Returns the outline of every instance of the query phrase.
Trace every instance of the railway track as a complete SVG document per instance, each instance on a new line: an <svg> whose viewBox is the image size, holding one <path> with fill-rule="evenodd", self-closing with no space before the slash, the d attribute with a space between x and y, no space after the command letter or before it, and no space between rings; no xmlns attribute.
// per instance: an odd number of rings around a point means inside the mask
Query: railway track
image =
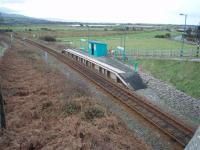
<svg viewBox="0 0 200 150"><path fill-rule="evenodd" d="M167 135L176 142L183 147L185 147L192 137L194 133L194 129L192 129L176 118L161 110L157 107L148 102L143 98L137 95L133 92L123 87L122 87L106 78L95 71L90 69L76 61L50 48L38 43L31 40L26 39L25 41L32 45L33 45L49 53L61 61L74 69L78 72L83 75L95 84L102 88L105 91L113 97L118 100L125 105L131 110L137 113L145 119Z"/></svg>

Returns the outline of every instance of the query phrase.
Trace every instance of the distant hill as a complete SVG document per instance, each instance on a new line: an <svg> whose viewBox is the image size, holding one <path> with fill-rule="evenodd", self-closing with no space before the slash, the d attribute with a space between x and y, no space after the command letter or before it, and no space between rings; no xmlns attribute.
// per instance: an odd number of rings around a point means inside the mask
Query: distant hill
<svg viewBox="0 0 200 150"><path fill-rule="evenodd" d="M13 25L22 24L26 25L31 24L43 24L54 23L51 21L40 19L28 17L21 15L16 14L12 14L1 12L0 13L0 25Z"/></svg>
<svg viewBox="0 0 200 150"><path fill-rule="evenodd" d="M8 14L18 14L18 11L17 11L3 7L0 7L0 12Z"/></svg>

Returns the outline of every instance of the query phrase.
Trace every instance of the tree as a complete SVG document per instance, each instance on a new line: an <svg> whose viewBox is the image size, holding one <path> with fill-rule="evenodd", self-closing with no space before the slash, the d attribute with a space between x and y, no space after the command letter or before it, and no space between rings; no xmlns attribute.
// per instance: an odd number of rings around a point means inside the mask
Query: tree
<svg viewBox="0 0 200 150"><path fill-rule="evenodd" d="M81 23L79 24L80 26L81 27L85 26Z"/></svg>
<svg viewBox="0 0 200 150"><path fill-rule="evenodd" d="M125 30L128 31L129 31L129 27L125 27Z"/></svg>

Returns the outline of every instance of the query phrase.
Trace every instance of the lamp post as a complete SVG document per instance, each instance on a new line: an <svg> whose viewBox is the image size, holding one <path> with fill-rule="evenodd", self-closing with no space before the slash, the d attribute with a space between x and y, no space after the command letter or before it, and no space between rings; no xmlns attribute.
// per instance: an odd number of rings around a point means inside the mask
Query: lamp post
<svg viewBox="0 0 200 150"><path fill-rule="evenodd" d="M126 25L124 25L124 32L123 41L124 53L126 50Z"/></svg>
<svg viewBox="0 0 200 150"><path fill-rule="evenodd" d="M89 25L88 24L84 25L87 27L87 44L90 44L89 43ZM89 50L89 47L86 49ZM88 46L89 46L90 45L88 45Z"/></svg>
<svg viewBox="0 0 200 150"><path fill-rule="evenodd" d="M89 43L89 25L87 25L87 37Z"/></svg>
<svg viewBox="0 0 200 150"><path fill-rule="evenodd" d="M183 55L183 51L184 43L184 36L182 34L182 44L180 53L180 57L184 56ZM187 18L187 14L180 13L179 15L186 17L185 18L184 32L185 35L186 32L186 24Z"/></svg>

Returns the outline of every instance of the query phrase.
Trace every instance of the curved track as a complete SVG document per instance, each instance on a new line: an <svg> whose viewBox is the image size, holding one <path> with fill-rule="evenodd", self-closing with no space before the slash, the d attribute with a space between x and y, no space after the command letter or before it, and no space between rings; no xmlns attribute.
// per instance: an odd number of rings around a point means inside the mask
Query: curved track
<svg viewBox="0 0 200 150"><path fill-rule="evenodd" d="M135 94L134 92L127 89L118 85L118 84L114 83L103 76L76 61L71 58L67 57L60 53L59 53L52 49L36 42L26 39L25 41L32 45L33 45L41 49L46 51L61 61L74 69L83 75L95 84L102 88L102 89L113 97L118 100L125 105L130 109L135 112L136 112L149 122L162 131L167 135L174 140L183 147L185 147L192 137L194 133L194 129L192 129L176 118L164 112L157 107L148 102L143 98Z"/></svg>

